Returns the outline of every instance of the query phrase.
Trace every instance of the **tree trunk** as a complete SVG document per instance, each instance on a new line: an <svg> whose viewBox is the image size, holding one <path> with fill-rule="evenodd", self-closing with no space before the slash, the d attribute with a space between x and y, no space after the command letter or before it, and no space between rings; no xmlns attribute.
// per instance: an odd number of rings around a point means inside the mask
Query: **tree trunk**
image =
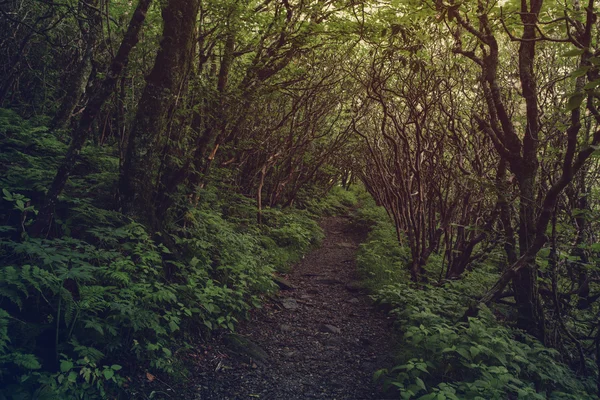
<svg viewBox="0 0 600 400"><path fill-rule="evenodd" d="M527 121L523 139L523 150L522 157L518 164L513 163L513 170L518 180L520 195L519 226L519 249L521 257L530 249L536 236L535 193L537 173L539 164L537 156L539 129L539 109L537 97L537 85L534 68L537 34L536 30L537 16L540 11L543 0L532 0L529 5L525 2L521 2L521 21L523 25L523 39L519 47L519 75L526 107ZM536 337L541 341L545 342L544 313L538 291L537 274L537 267L534 254L524 260L525 266L514 275L513 283L518 311L518 326Z"/></svg>
<svg viewBox="0 0 600 400"><path fill-rule="evenodd" d="M235 36L230 32L226 40L217 79L217 99L209 99L205 119L199 110L194 112L191 125L191 130L199 135L195 142L195 149L191 158L182 166L172 165L167 168L161 179L161 183L156 196L155 204L157 212L156 218L163 219L174 202L173 194L178 186L188 179L192 182L190 187L194 188L202 182L203 170L209 147L213 145L218 132L223 129L226 123L224 109L226 105L225 94L230 71L234 57ZM200 56L199 70L205 60L205 56Z"/></svg>
<svg viewBox="0 0 600 400"><path fill-rule="evenodd" d="M178 97L182 95L181 90L188 73L194 52L196 24L199 7L199 0L169 0L162 12L164 23L162 38L152 71L148 77L146 86L142 95L129 137L126 154L119 181L119 196L123 212L130 214L135 210L139 211L145 223L152 227L157 224L154 200L158 167L160 163L160 143L164 140L161 136L167 131L169 116Z"/></svg>
<svg viewBox="0 0 600 400"><path fill-rule="evenodd" d="M267 169L267 164L264 164L260 172L260 182L257 191L257 222L259 225L262 224L262 194L264 183L264 181Z"/></svg>
<svg viewBox="0 0 600 400"><path fill-rule="evenodd" d="M51 128L62 129L68 126L72 115L75 109L86 89L92 69L93 53L100 34L101 24L101 16L97 10L98 4L98 0L93 0L89 2L92 7L82 6L85 16L90 23L80 22L84 42L84 46L82 58L75 72L69 76L67 84L67 91L59 108L52 122Z"/></svg>
<svg viewBox="0 0 600 400"><path fill-rule="evenodd" d="M589 193L587 189L585 180L586 172L584 169L580 174L579 181L580 191L575 192L577 199L575 203L577 207L578 214L575 218L575 223L577 231L575 243L572 249L572 255L576 256L579 260L578 262L569 262L570 266L574 269L578 286L578 297L577 308L584 309L591 307L590 298L590 290L587 271L585 267L589 262L589 258L586 250L582 247L587 241L587 218L589 218L590 207L588 201L588 197Z"/></svg>
<svg viewBox="0 0 600 400"><path fill-rule="evenodd" d="M496 179L496 185L498 193L498 197L497 201L500 218L500 222L504 236L504 244L503 246L507 257L508 265L513 265L517 260L516 245L512 223L512 213L508 202L507 193L509 188L506 181L507 161L501 158L499 162Z"/></svg>
<svg viewBox="0 0 600 400"><path fill-rule="evenodd" d="M534 254L524 260L525 266L516 273L513 279L513 284L518 313L517 326L536 337L541 341L545 342L544 314L538 290L537 267ZM531 248L536 235L535 202L535 170L529 168L523 172L519 180L520 193L519 228L519 250L520 256L524 256L527 250Z"/></svg>

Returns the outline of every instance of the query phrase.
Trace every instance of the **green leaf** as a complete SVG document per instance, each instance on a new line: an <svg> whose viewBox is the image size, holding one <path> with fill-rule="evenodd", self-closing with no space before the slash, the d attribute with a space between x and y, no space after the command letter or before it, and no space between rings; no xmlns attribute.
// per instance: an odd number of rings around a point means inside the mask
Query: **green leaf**
<svg viewBox="0 0 600 400"><path fill-rule="evenodd" d="M381 376L388 373L388 370L386 369L381 369L376 371L375 371L373 380L374 379L376 381L381 378Z"/></svg>
<svg viewBox="0 0 600 400"><path fill-rule="evenodd" d="M579 68L571 73L571 77L577 78L578 77L584 76L588 72L591 67L589 66L583 66Z"/></svg>
<svg viewBox="0 0 600 400"><path fill-rule="evenodd" d="M86 368L82 368L81 373L84 378L85 381L89 383L91 376L91 372L92 372L90 368L84 367Z"/></svg>
<svg viewBox="0 0 600 400"><path fill-rule="evenodd" d="M456 352L468 360L471 360L471 354L464 348L458 348L457 347Z"/></svg>
<svg viewBox="0 0 600 400"><path fill-rule="evenodd" d="M103 374L105 379L107 380L111 379L114 375L115 374L114 370L110 369L111 368L107 368L103 370Z"/></svg>
<svg viewBox="0 0 600 400"><path fill-rule="evenodd" d="M77 380L77 376L78 376L77 372L73 371L71 371L68 376L68 381L72 383L75 383Z"/></svg>
<svg viewBox="0 0 600 400"><path fill-rule="evenodd" d="M593 64L596 65L600 65L600 57L592 57L588 60Z"/></svg>
<svg viewBox="0 0 600 400"><path fill-rule="evenodd" d="M594 89L600 85L600 79L596 79L598 80L591 81L587 83L584 87L585 90L589 90Z"/></svg>
<svg viewBox="0 0 600 400"><path fill-rule="evenodd" d="M32 370L40 369L41 365L37 358L33 354L29 354L15 353L12 361L17 365L24 368Z"/></svg>
<svg viewBox="0 0 600 400"><path fill-rule="evenodd" d="M65 360L62 360L60 364L60 371L64 373L65 372L70 371L73 367L74 366L73 362Z"/></svg>
<svg viewBox="0 0 600 400"><path fill-rule="evenodd" d="M578 56L582 55L585 51L584 49L573 49L562 54L563 57L571 57Z"/></svg>
<svg viewBox="0 0 600 400"><path fill-rule="evenodd" d="M115 371L118 371L122 369L122 366L120 365L115 364L110 367L110 368Z"/></svg>
<svg viewBox="0 0 600 400"><path fill-rule="evenodd" d="M424 372L428 373L427 369L427 365L424 363L418 363L414 366L419 370L423 372Z"/></svg>
<svg viewBox="0 0 600 400"><path fill-rule="evenodd" d="M580 107L581 104L585 98L585 93L579 92L574 94L569 98L566 109L567 113L574 110Z"/></svg>
<svg viewBox="0 0 600 400"><path fill-rule="evenodd" d="M471 346L469 350L471 354L471 355L474 359L481 351L478 347L474 346Z"/></svg>

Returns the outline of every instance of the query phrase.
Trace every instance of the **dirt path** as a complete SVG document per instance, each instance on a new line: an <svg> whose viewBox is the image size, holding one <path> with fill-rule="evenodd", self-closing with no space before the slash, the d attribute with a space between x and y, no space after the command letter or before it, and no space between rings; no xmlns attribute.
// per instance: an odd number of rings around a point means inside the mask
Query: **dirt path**
<svg viewBox="0 0 600 400"><path fill-rule="evenodd" d="M393 345L391 319L371 306L371 300L358 288L354 260L357 247L364 235L352 229L348 219L340 217L331 217L323 221L326 238L321 248L311 253L301 262L295 266L289 276L289 280L296 289L280 291L278 297L253 314L251 320L241 324L238 333L242 339L247 338L258 346L250 356L236 356L231 354L231 337L227 340L230 344L213 346L204 357L202 370L197 371L197 387L193 399L200 400L252 399L279 400L312 399L362 400L386 398L372 381L373 371L392 363Z"/></svg>

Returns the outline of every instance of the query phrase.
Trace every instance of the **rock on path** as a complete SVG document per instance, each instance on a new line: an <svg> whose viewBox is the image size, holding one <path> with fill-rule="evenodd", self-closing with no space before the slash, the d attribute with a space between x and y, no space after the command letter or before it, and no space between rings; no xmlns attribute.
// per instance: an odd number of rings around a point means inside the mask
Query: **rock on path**
<svg viewBox="0 0 600 400"><path fill-rule="evenodd" d="M279 291L277 298L269 302L261 309L254 311L250 320L242 323L237 333L248 340L267 355L266 360L253 360L252 352L234 351L224 343L211 346L199 358L198 369L190 379L196 383L193 392L186 398L197 400L257 399L272 400L316 399L361 400L386 398L372 381L373 373L379 368L392 366L394 349L391 318L373 308L370 299L358 287L354 259L356 248L365 234L352 229L347 218L331 217L322 222L326 235L323 246L311 253L294 268L285 282L292 290Z"/></svg>

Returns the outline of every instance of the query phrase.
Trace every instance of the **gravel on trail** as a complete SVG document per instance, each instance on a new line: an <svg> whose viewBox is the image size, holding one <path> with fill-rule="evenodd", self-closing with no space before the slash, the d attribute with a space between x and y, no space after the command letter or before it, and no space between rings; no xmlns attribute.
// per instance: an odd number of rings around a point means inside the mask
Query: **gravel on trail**
<svg viewBox="0 0 600 400"><path fill-rule="evenodd" d="M186 398L192 400L224 400L243 399L288 400L302 399L361 400L394 398L381 392L373 380L373 373L378 369L392 366L394 350L393 319L374 307L371 300L359 284L354 260L357 248L366 235L352 227L347 217L328 217L321 223L326 235L322 247L310 253L294 267L280 286L284 287L260 309L253 311L249 320L241 323L236 334L225 335L206 347L190 377L195 386L187 390Z"/></svg>

